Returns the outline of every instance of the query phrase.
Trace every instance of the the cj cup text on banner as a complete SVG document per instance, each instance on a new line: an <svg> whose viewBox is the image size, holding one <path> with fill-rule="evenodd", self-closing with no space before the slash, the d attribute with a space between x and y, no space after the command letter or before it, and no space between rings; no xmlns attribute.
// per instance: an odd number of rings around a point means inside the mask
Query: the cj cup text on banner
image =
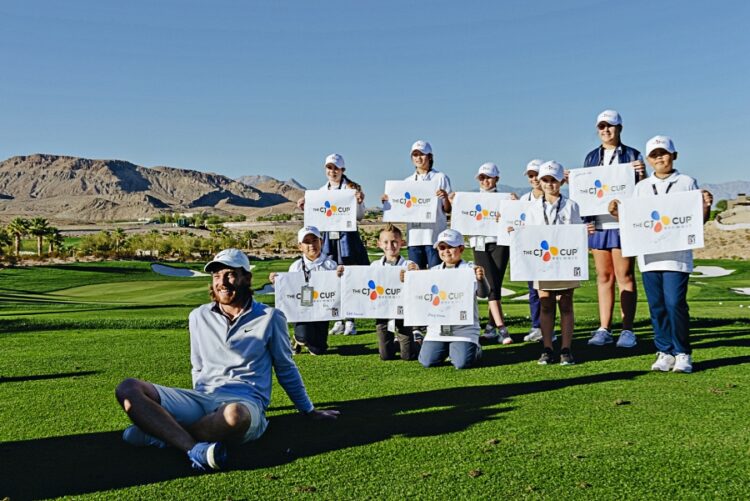
<svg viewBox="0 0 750 501"><path fill-rule="evenodd" d="M457 192L452 202L451 221L451 227L466 236L481 236L496 237L502 224L503 202L511 197L509 193L491 193Z"/></svg>
<svg viewBox="0 0 750 501"><path fill-rule="evenodd" d="M474 323L474 306L476 281L474 269L469 268L441 269L407 272L405 276L404 291L404 324L410 326L439 325L470 325Z"/></svg>
<svg viewBox="0 0 750 501"><path fill-rule="evenodd" d="M308 226L315 226L321 231L353 231L357 230L356 219L357 210L356 191L349 189L339 190L309 190L305 191L304 224Z"/></svg>
<svg viewBox="0 0 750 501"><path fill-rule="evenodd" d="M614 199L622 199L632 196L635 186L635 174L631 163L596 167L572 169L569 175L569 197L578 203L581 216L608 214L609 203Z"/></svg>
<svg viewBox="0 0 750 501"><path fill-rule="evenodd" d="M393 266L346 266L342 279L341 287L342 295L342 310L344 318L380 318L384 319L403 318L404 314L403 299L402 294L404 287L400 277L402 268Z"/></svg>
<svg viewBox="0 0 750 501"><path fill-rule="evenodd" d="M512 233L508 232L508 228L516 229L525 226L528 209L532 202L517 200L504 200L502 204L502 223L498 229L496 236L497 240L497 245L501 245L510 246Z"/></svg>
<svg viewBox="0 0 750 501"><path fill-rule="evenodd" d="M523 281L584 280L588 280L588 242L586 225L580 224L571 225L529 225L521 227L513 232L511 236L510 257L511 281Z"/></svg>
<svg viewBox="0 0 750 501"><path fill-rule="evenodd" d="M311 271L309 282L305 282L305 276L303 272L278 273L275 280L275 306L283 312L289 322L303 322L334 320L342 320L341 306L340 281L336 271ZM305 301L305 293L311 294L311 303ZM311 291L302 292L305 287L313 288Z"/></svg>
<svg viewBox="0 0 750 501"><path fill-rule="evenodd" d="M385 193L389 199L383 203L383 222L432 223L436 221L438 204L438 198L436 194L439 185L437 181L385 181Z"/></svg>
<svg viewBox="0 0 750 501"><path fill-rule="evenodd" d="M619 215L622 256L632 256L686 250L704 247L703 218L703 199L700 190L656 196L637 197L621 200L619 207Z"/></svg>

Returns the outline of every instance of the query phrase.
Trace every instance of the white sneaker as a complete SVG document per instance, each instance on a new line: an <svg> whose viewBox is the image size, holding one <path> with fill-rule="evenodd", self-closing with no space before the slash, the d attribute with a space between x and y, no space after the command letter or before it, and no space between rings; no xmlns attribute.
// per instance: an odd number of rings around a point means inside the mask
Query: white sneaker
<svg viewBox="0 0 750 501"><path fill-rule="evenodd" d="M490 327L489 323L483 334L480 335L481 340L482 340L488 344L491 344L499 342L500 337L498 333L498 329L494 327Z"/></svg>
<svg viewBox="0 0 750 501"><path fill-rule="evenodd" d="M424 336L423 332L419 329L413 329L412 334L415 342L419 344L423 343L424 337Z"/></svg>
<svg viewBox="0 0 750 501"><path fill-rule="evenodd" d="M617 340L616 346L622 348L631 348L636 346L637 342L636 336L632 331L628 330L623 330Z"/></svg>
<svg viewBox="0 0 750 501"><path fill-rule="evenodd" d="M499 340L503 345L507 345L513 343L513 341L508 331L507 327L503 326L503 327L497 329L498 334L499 336Z"/></svg>
<svg viewBox="0 0 750 501"><path fill-rule="evenodd" d="M341 321L336 321L333 326L329 331L329 335L334 335L343 334L344 332L344 323Z"/></svg>
<svg viewBox="0 0 750 501"><path fill-rule="evenodd" d="M131 425L123 431L122 437L125 442L136 447L149 447L164 448L168 446L164 441L146 433L137 426L135 425Z"/></svg>
<svg viewBox="0 0 750 501"><path fill-rule="evenodd" d="M608 330L601 327L595 331L592 336L588 341L589 345L603 346L604 345L613 343L613 338Z"/></svg>
<svg viewBox="0 0 750 501"><path fill-rule="evenodd" d="M357 333L355 324L353 320L346 320L345 323L345 327L343 333L345 335L356 335Z"/></svg>
<svg viewBox="0 0 750 501"><path fill-rule="evenodd" d="M674 372L688 373L692 373L692 358L690 354L678 353L675 357L675 361L673 369Z"/></svg>
<svg viewBox="0 0 750 501"><path fill-rule="evenodd" d="M541 328L532 328L529 332L523 339L524 342L527 342L542 341L543 338Z"/></svg>
<svg viewBox="0 0 750 501"><path fill-rule="evenodd" d="M651 370L656 371L669 372L675 365L675 357L669 354L662 352L657 352L657 360L651 365Z"/></svg>

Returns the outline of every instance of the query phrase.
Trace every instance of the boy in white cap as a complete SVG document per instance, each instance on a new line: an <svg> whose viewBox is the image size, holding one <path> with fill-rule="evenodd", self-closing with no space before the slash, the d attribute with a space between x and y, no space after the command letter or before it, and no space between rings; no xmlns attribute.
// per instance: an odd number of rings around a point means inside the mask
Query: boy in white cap
<svg viewBox="0 0 750 501"><path fill-rule="evenodd" d="M502 285L509 258L509 247L505 245L497 245L497 237L479 236L469 236L469 245L473 250L476 263L484 269L489 285L488 302L489 318L484 332L479 339L484 343L496 343L509 344L513 341L505 325L502 307ZM500 178L500 172L496 163L488 162L480 166L475 177L479 184L480 193L497 193L497 184ZM452 203L455 192L448 195ZM511 194L511 199L517 199L516 194Z"/></svg>
<svg viewBox="0 0 750 501"><path fill-rule="evenodd" d="M339 267L335 262L322 252L322 239L321 234L315 226L305 226L298 231L297 237L299 248L302 253L301 258L293 262L289 268L289 272L297 272L301 271L305 274L306 280L309 280L309 274L314 271L327 271L339 269L339 274L343 273L343 267ZM328 321L317 321L315 322L298 322L294 324L294 349L296 353L300 353L305 346L312 355L319 355L327 353ZM276 273L272 273L268 276L271 283L275 283Z"/></svg>
<svg viewBox="0 0 750 501"><path fill-rule="evenodd" d="M538 294L536 290L533 286L533 281L528 281L529 301L529 307L532 326L528 334L522 339L526 342L541 341L543 340L540 321L540 303ZM544 195L538 176L539 167L544 161L539 159L532 159L527 165L524 174L527 178L532 190L520 197L520 200L531 202L537 200Z"/></svg>
<svg viewBox="0 0 750 501"><path fill-rule="evenodd" d="M450 357L451 363L456 369L464 369L475 365L481 357L482 350L479 344L480 324L476 296L485 297L488 288L483 268L462 260L461 255L464 249L464 239L461 233L452 229L446 229L439 234L434 245L438 252L442 263L431 269L449 269L470 268L474 270L477 283L474 304L474 324L470 325L450 326L450 335L444 335L442 329L447 326L433 325L427 325L427 333L423 342L418 359L424 367L432 367L440 364Z"/></svg>
<svg viewBox="0 0 750 501"><path fill-rule="evenodd" d="M633 348L636 344L636 339L633 329L637 300L633 258L622 256L620 247L619 224L608 214L591 217L595 225L595 231L589 238L589 247L593 255L596 268L600 327L593 332L588 344L600 346L614 342L611 332L611 327L615 296L615 282L620 290L620 301L622 321L622 330L617 341L617 348ZM589 153L584 160L584 167L605 166L616 164L633 163L635 181L639 181L645 177L645 165L639 151L623 144L621 140L622 118L616 110L605 110L597 116L596 125L601 145Z"/></svg>
<svg viewBox="0 0 750 501"><path fill-rule="evenodd" d="M558 306L560 311L560 329L562 337L560 365L571 365L575 363L571 350L574 327L573 296L575 288L580 287L580 281L565 281L534 281L534 287L538 290L541 306L540 321L542 330L544 350L538 362L541 365L551 364L557 360L553 346L553 336L556 312ZM540 165L538 175L544 194L529 207L527 218L527 225L582 224L578 204L560 193L560 188L564 179L564 167L556 161L549 161Z"/></svg>
<svg viewBox="0 0 750 501"><path fill-rule="evenodd" d="M322 240L322 252L327 255L339 265L369 265L369 260L366 248L357 229L353 231L337 232L330 231L320 232ZM346 167L343 156L335 152L327 156L324 163L325 174L328 180L319 190L329 190L354 189L357 203L356 220L361 221L365 215L364 194L360 185L352 181L345 175ZM356 334L356 327L353 319L343 319L335 322L328 334L337 334L352 335ZM305 201L304 197L298 200L297 204L300 209L304 210Z"/></svg>
<svg viewBox="0 0 750 501"><path fill-rule="evenodd" d="M686 373L692 372L692 352L689 339L690 320L687 300L688 278L693 269L693 259L692 250L686 250L636 256L649 306L651 321L654 332L654 341L657 351L657 358L651 368L655 371L670 371ZM666 136L655 136L647 142L646 149L648 163L654 170L651 176L636 184L634 197L655 196L664 196L671 193L699 190L697 182L694 178L680 173L674 168L674 161L678 158L673 140ZM703 196L703 214L704 222L708 220L713 199L712 193L701 189ZM615 219L619 216L617 200L613 200L609 206L610 212Z"/></svg>

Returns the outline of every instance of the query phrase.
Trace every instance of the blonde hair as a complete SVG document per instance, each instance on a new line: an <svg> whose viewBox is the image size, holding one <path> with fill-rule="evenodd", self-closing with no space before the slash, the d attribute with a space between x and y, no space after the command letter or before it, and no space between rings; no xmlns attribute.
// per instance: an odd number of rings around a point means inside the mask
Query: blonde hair
<svg viewBox="0 0 750 501"><path fill-rule="evenodd" d="M403 239L403 234L400 228L392 223L388 223L379 233L379 237L385 232L390 232L402 239Z"/></svg>

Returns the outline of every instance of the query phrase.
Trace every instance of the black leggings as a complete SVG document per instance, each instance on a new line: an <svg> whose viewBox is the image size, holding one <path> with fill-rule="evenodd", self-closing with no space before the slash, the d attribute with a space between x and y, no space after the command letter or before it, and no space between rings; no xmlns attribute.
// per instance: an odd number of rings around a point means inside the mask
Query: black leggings
<svg viewBox="0 0 750 501"><path fill-rule="evenodd" d="M503 279L506 271L509 259L509 247L492 243L488 243L485 247L486 251L474 251L475 263L484 268L485 275L490 285L490 290L488 296L488 300L500 300Z"/></svg>

